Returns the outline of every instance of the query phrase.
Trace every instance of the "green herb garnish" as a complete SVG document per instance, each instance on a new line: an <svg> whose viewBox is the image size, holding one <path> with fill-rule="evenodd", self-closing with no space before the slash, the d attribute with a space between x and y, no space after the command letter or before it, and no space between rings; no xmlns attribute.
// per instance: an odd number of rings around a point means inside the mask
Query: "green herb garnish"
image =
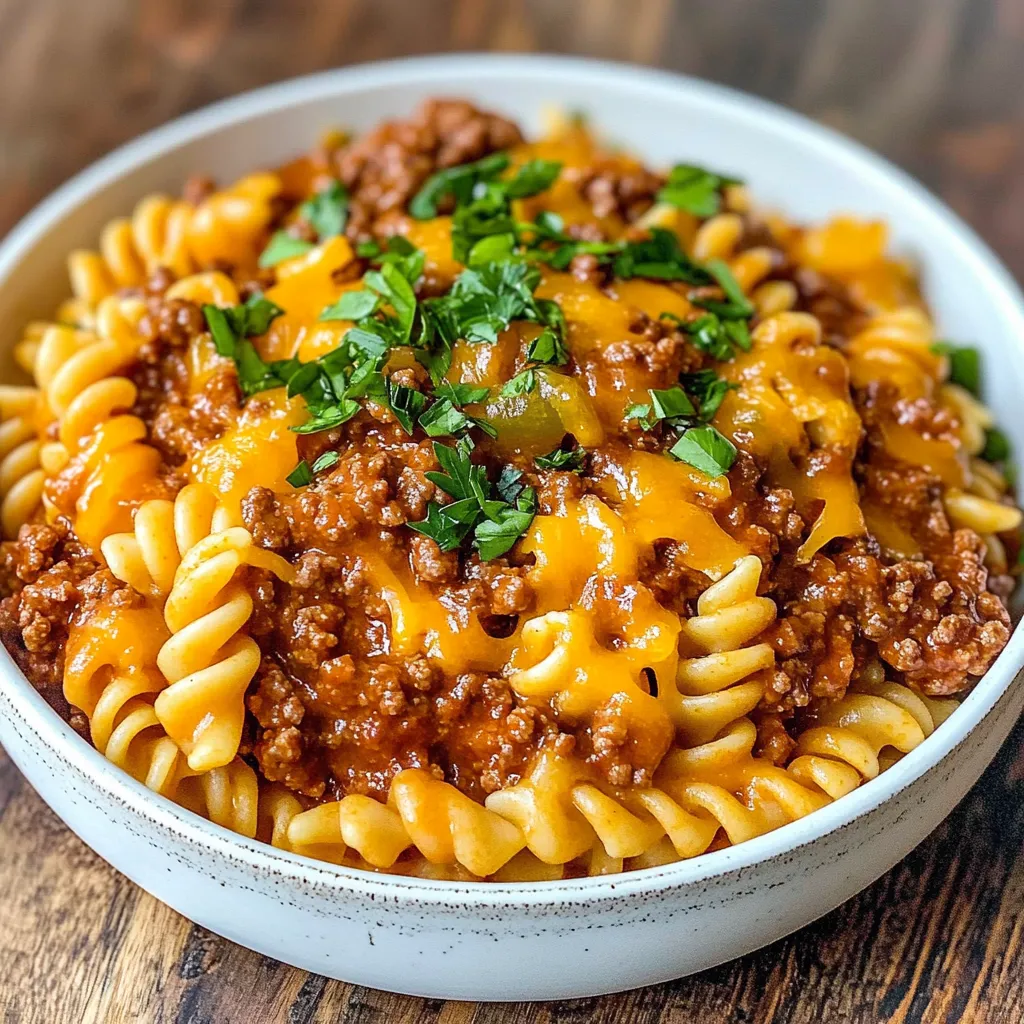
<svg viewBox="0 0 1024 1024"><path fill-rule="evenodd" d="M349 201L348 191L340 181L335 180L301 205L299 209L300 215L314 228L320 241L341 235L344 230L348 215Z"/></svg>
<svg viewBox="0 0 1024 1024"><path fill-rule="evenodd" d="M323 453L316 459L311 468L306 460L302 460L286 478L287 482L296 488L309 485L315 474L333 466L340 460L340 453L332 449Z"/></svg>
<svg viewBox="0 0 1024 1024"><path fill-rule="evenodd" d="M671 169L665 186L657 194L657 201L679 208L703 218L710 217L718 213L721 208L721 193L726 186L740 184L739 180L714 173L694 165L678 164Z"/></svg>
<svg viewBox="0 0 1024 1024"><path fill-rule="evenodd" d="M542 364L565 365L570 357L568 351L559 335L552 328L546 328L537 335L530 344L527 353L527 358L532 362Z"/></svg>
<svg viewBox="0 0 1024 1024"><path fill-rule="evenodd" d="M384 401L406 433L413 435L416 421L421 415L427 404L427 397L422 392L406 386L394 383L390 378L386 378L385 383Z"/></svg>
<svg viewBox="0 0 1024 1024"><path fill-rule="evenodd" d="M426 520L409 524L410 528L434 540L443 551L454 550L470 535L481 559L486 561L504 554L529 527L536 512L536 499L532 489L518 485L518 476L511 481L504 471L497 487L491 485L487 479L485 467L473 464L470 457L473 447L469 438L462 438L453 447L434 442L434 450L444 473L427 472L426 476L453 500L445 505L430 501Z"/></svg>
<svg viewBox="0 0 1024 1024"><path fill-rule="evenodd" d="M301 460L295 468L286 476L286 480L292 487L297 488L309 485L312 481L312 473L311 468L306 460Z"/></svg>
<svg viewBox="0 0 1024 1024"><path fill-rule="evenodd" d="M529 368L517 374L505 383L499 393L500 397L506 398L522 396L532 392L536 387L537 381L534 369Z"/></svg>
<svg viewBox="0 0 1024 1024"><path fill-rule="evenodd" d="M285 230L279 230L273 234L258 260L258 265L262 268L269 268L289 259L306 254L314 247L312 243L296 237Z"/></svg>
<svg viewBox="0 0 1024 1024"><path fill-rule="evenodd" d="M245 396L286 384L286 379L281 376L282 363L267 363L262 360L249 338L265 334L274 319L285 311L260 294L255 294L242 305L223 308L210 304L203 304L202 311L218 354L235 361L240 386Z"/></svg>
<svg viewBox="0 0 1024 1024"><path fill-rule="evenodd" d="M637 420L643 430L650 430L656 422L665 421L669 427L685 427L696 420L696 409L688 396L679 385L665 390L648 389L648 394L650 399L649 403L637 403L628 407L624 415L626 420Z"/></svg>
<svg viewBox="0 0 1024 1024"><path fill-rule="evenodd" d="M981 458L991 463L996 463L1004 461L1009 458L1012 449L1008 438L999 428L991 428L986 431L985 444L981 453Z"/></svg>
<svg viewBox="0 0 1024 1024"><path fill-rule="evenodd" d="M733 465L737 452L732 442L711 425L688 428L670 449L670 454L679 460L692 466L712 477L724 475Z"/></svg>
<svg viewBox="0 0 1024 1024"><path fill-rule="evenodd" d="M718 410L729 391L738 389L739 385L721 378L711 369L705 369L681 376L681 383L688 393L696 399L699 404L699 418L705 422L710 421Z"/></svg>
<svg viewBox="0 0 1024 1024"><path fill-rule="evenodd" d="M704 269L711 275L726 295L726 301L702 298L692 298L694 303L724 319L747 319L754 315L755 307L746 297L727 264L722 259L712 259L703 264Z"/></svg>
<svg viewBox="0 0 1024 1024"><path fill-rule="evenodd" d="M650 238L642 241L629 243L614 257L612 265L616 276L623 279L637 277L684 282L698 286L714 283L714 278L704 268L693 261L684 251L674 233L663 228L651 227Z"/></svg>
<svg viewBox="0 0 1024 1024"><path fill-rule="evenodd" d="M981 363L980 354L976 348L969 346L958 346L949 342L936 342L932 347L933 353L948 356L950 368L949 380L965 389L975 396L979 396L981 389Z"/></svg>
<svg viewBox="0 0 1024 1024"><path fill-rule="evenodd" d="M538 469L547 470L559 470L577 473L582 473L586 456L585 450L578 447L566 450L560 447L544 455L536 456L533 461Z"/></svg>
<svg viewBox="0 0 1024 1024"><path fill-rule="evenodd" d="M452 248L455 259L470 266L506 260L512 255L518 241L517 226L511 213L513 200L534 195L548 188L558 176L562 166L558 162L536 159L521 165L510 178L502 179L498 176L509 166L508 154L497 153L480 161L441 171L431 177L409 205L410 214L420 219L437 216L439 203L449 196L454 198L455 206L452 223Z"/></svg>
<svg viewBox="0 0 1024 1024"><path fill-rule="evenodd" d="M438 349L447 354L456 341L461 339L471 343L493 343L516 320L532 321L551 328L556 338L544 342L556 354L564 327L564 319L556 303L534 298L533 291L540 282L540 272L536 267L521 261L501 262L464 269L447 295L428 300L421 305L429 329L434 366L429 365L418 351L417 358L427 366L436 383L447 370L451 358L441 358Z"/></svg>
<svg viewBox="0 0 1024 1024"><path fill-rule="evenodd" d="M453 196L457 204L469 203L477 183L491 181L509 166L510 159L507 153L498 152L473 162L441 170L431 175L409 203L409 213L417 219L424 220L438 216L440 203Z"/></svg>

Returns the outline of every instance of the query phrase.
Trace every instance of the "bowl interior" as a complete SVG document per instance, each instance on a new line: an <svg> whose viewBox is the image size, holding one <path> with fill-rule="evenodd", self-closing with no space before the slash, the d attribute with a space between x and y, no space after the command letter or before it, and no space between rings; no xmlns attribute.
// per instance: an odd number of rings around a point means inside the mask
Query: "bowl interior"
<svg viewBox="0 0 1024 1024"><path fill-rule="evenodd" d="M1024 380L1024 303L1011 277L971 231L910 178L854 143L767 103L708 84L636 68L560 58L450 56L373 65L313 76L242 96L181 119L122 148L63 186L15 228L0 248L0 354L8 371L12 346L29 318L47 316L67 292L65 257L76 246L94 247L101 227L112 217L127 215L136 201L155 190L177 194L186 177L199 171L225 183L255 168L271 166L308 149L324 129L339 126L363 130L390 116L405 115L426 96L463 96L520 120L527 132L539 131L545 111L552 107L588 113L599 131L657 166L681 160L728 172L747 180L758 203L778 208L797 221L819 219L843 210L889 221L894 247L920 264L927 296L943 337L977 346L982 351L986 398L1019 455L1024 452L1024 417L1015 415ZM873 805L935 763L995 702L1024 660L1024 640L1019 632L955 719L881 778L817 815L750 843L750 856L792 845ZM736 864L737 851L724 851L698 859L724 866ZM38 712L41 701L21 678L24 704Z"/></svg>

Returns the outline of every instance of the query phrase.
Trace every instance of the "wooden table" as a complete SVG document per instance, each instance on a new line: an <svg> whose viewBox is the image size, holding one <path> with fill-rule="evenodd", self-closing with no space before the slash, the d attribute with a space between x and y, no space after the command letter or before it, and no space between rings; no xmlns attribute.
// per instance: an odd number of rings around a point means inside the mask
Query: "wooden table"
<svg viewBox="0 0 1024 1024"><path fill-rule="evenodd" d="M403 54L472 49L564 51L662 65L732 84L788 104L859 138L916 173L974 224L1021 277L1024 264L1024 0L658 0L210 0L206 4L171 0L0 0L0 231L71 173L121 142L185 110L238 91L303 72ZM999 758L946 824L906 860L855 900L789 939L695 978L615 997L544 1005L478 1006L403 998L310 976L244 950L188 923L122 878L68 833L0 752L0 1015L16 1024L98 1022L387 1022L457 1024L492 1022L820 1022L1014 1022L1024 1019L1024 728L1019 728Z"/></svg>

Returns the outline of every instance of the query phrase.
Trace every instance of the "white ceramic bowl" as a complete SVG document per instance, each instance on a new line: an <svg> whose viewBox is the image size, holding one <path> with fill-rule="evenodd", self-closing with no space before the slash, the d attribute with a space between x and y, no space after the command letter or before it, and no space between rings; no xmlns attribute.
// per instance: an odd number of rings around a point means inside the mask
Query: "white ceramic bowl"
<svg viewBox="0 0 1024 1024"><path fill-rule="evenodd" d="M1009 732L1024 703L1024 687L1013 681L1024 660L1021 629L952 719L890 770L826 809L751 842L672 865L618 876L536 884L460 884L364 873L315 862L240 838L156 796L108 763L56 717L4 653L0 653L0 741L45 800L86 843L145 889L204 927L280 960L347 981L414 994L469 999L533 999L592 995L666 980L704 969L773 941L829 911L884 873L936 827L975 782ZM46 314L65 293L64 257L71 247L93 243L102 224L154 189L176 191L190 172L212 173L222 181L305 150L324 127L340 124L365 129L385 116L405 114L427 95L463 95L511 115L536 130L541 110L550 104L588 111L603 131L658 165L684 158L744 175L758 198L800 218L819 218L840 209L884 217L893 225L896 244L921 260L928 295L944 335L979 345L987 361L990 402L1019 452L1024 452L1024 418L1018 414L1024 361L1024 302L1007 272L969 229L907 176L852 142L762 101L685 78L623 66L550 57L449 56L351 68L267 88L200 111L131 143L73 179L27 217L0 247L0 349L8 352L27 318Z"/></svg>

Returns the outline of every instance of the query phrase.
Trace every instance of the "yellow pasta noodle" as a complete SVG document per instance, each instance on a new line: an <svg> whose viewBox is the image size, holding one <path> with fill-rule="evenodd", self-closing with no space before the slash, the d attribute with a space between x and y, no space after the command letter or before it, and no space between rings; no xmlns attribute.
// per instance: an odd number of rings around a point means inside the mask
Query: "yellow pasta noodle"
<svg viewBox="0 0 1024 1024"><path fill-rule="evenodd" d="M744 647L775 619L776 609L771 599L756 596L762 566L757 556L747 556L727 575L707 589L698 600L697 613L683 624L681 643L695 654L680 661L676 680L678 693L671 696L673 716L683 742L695 745L712 739L729 724L749 713L760 702L764 684L747 678L774 666L775 660L771 647L764 643Z"/></svg>
<svg viewBox="0 0 1024 1024"><path fill-rule="evenodd" d="M255 642L241 631L252 612L252 599L234 577L243 564L261 565L288 579L293 569L284 560L253 547L251 535L243 527L233 527L204 537L183 554L163 611L171 635L157 655L157 664L171 685L155 700L159 720L184 752L193 771L204 771L230 764L237 752L243 724L245 691L260 661L260 652Z"/></svg>
<svg viewBox="0 0 1024 1024"><path fill-rule="evenodd" d="M159 722L152 702L165 683L155 666L156 655L166 632L159 614L150 609L120 609L110 606L93 616L79 629L73 628L68 642L67 661L64 676L64 694L70 704L82 710L89 719L91 742L113 762L157 792L173 796L187 769L184 759Z"/></svg>
<svg viewBox="0 0 1024 1024"><path fill-rule="evenodd" d="M101 234L98 251L78 250L69 256L69 275L74 296L88 308L94 308L119 289L141 286L154 271L163 267L179 279L221 261L254 263L271 218L271 201L281 188L280 180L273 174L256 174L242 179L230 189L215 193L197 206L161 195L148 196L139 202L130 218L112 220Z"/></svg>
<svg viewBox="0 0 1024 1024"><path fill-rule="evenodd" d="M172 587L183 556L211 533L218 533L234 525L231 517L211 492L199 485L189 484L180 491L174 501L155 499L141 504L134 517L134 529L131 533L113 534L103 539L100 549L116 578L132 585L134 589L157 600L161 608Z"/></svg>
<svg viewBox="0 0 1024 1024"><path fill-rule="evenodd" d="M45 476L40 464L41 445L38 436L38 420L41 413L41 396L37 388L4 386L0 390L0 524L5 538L10 539L16 536L21 525L33 517L40 505Z"/></svg>

